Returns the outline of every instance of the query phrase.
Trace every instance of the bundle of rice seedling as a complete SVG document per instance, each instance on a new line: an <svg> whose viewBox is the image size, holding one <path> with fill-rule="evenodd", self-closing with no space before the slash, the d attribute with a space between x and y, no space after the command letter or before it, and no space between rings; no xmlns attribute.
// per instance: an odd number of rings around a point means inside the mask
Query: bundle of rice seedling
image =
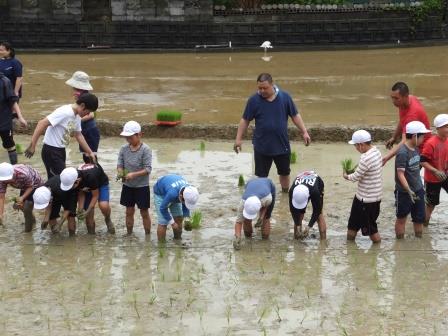
<svg viewBox="0 0 448 336"><path fill-rule="evenodd" d="M173 122L180 121L182 117L182 113L177 111L164 110L157 113L156 118L157 121L164 121Z"/></svg>
<svg viewBox="0 0 448 336"><path fill-rule="evenodd" d="M205 143L206 142L202 141L200 143L200 151L205 151Z"/></svg>
<svg viewBox="0 0 448 336"><path fill-rule="evenodd" d="M296 152L291 152L290 155L290 162L291 164L295 164L297 161L297 156Z"/></svg>
<svg viewBox="0 0 448 336"><path fill-rule="evenodd" d="M356 164L355 166L352 159L345 159L341 161L341 165L343 170L346 174L352 174L356 170L357 166Z"/></svg>
<svg viewBox="0 0 448 336"><path fill-rule="evenodd" d="M239 175L238 183L238 187L243 187L245 184L245 180L243 176L244 175Z"/></svg>
<svg viewBox="0 0 448 336"><path fill-rule="evenodd" d="M201 225L202 218L202 214L201 211L197 210L199 211L193 211L191 223L192 229L199 229Z"/></svg>
<svg viewBox="0 0 448 336"><path fill-rule="evenodd" d="M116 181L120 181L120 179L123 183L124 181L124 179L129 172L127 169L123 169L121 173L117 174Z"/></svg>
<svg viewBox="0 0 448 336"><path fill-rule="evenodd" d="M16 153L18 154L22 154L24 153L23 146L21 144L17 143L16 142L15 148L16 146Z"/></svg>

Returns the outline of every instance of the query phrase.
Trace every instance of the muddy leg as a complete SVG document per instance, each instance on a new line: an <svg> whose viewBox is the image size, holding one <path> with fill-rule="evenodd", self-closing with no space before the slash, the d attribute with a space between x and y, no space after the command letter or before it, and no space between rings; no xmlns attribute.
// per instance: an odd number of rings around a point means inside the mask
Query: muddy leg
<svg viewBox="0 0 448 336"><path fill-rule="evenodd" d="M279 180L282 190L282 192L287 193L289 190L290 183L290 179L289 175L279 175Z"/></svg>
<svg viewBox="0 0 448 336"><path fill-rule="evenodd" d="M86 216L85 220L87 231L90 234L95 234L95 227L94 214L94 210L92 209L92 211Z"/></svg>
<svg viewBox="0 0 448 336"><path fill-rule="evenodd" d="M429 224L430 219L433 211L435 207L431 205L427 204L426 203L425 216L425 221L424 226L428 226Z"/></svg>
<svg viewBox="0 0 448 336"><path fill-rule="evenodd" d="M423 223L415 223L413 224L414 228L415 237L420 238L422 238L423 227Z"/></svg>
<svg viewBox="0 0 448 336"><path fill-rule="evenodd" d="M270 231L271 227L270 223L270 219L269 218L265 218L263 221L263 224L261 229L262 235L262 239L269 239Z"/></svg>
<svg viewBox="0 0 448 336"><path fill-rule="evenodd" d="M323 214L320 214L317 221L318 223L319 232L320 236L320 240L326 240L326 228L327 228L325 219Z"/></svg>
<svg viewBox="0 0 448 336"><path fill-rule="evenodd" d="M381 238L379 233L378 232L372 235L370 235L370 238L373 243L379 243L381 242Z"/></svg>
<svg viewBox="0 0 448 336"><path fill-rule="evenodd" d="M348 229L347 232L347 241L354 241L356 237L357 233L357 231L352 230Z"/></svg>
<svg viewBox="0 0 448 336"><path fill-rule="evenodd" d="M395 227L396 239L402 239L404 238L406 219L407 221L407 217L403 217L405 218L397 218L396 220Z"/></svg>
<svg viewBox="0 0 448 336"><path fill-rule="evenodd" d="M167 225L161 225L159 224L157 228L157 233L158 241L160 242L164 242L166 241L166 237Z"/></svg>
<svg viewBox="0 0 448 336"><path fill-rule="evenodd" d="M133 207L126 207L126 222L127 234L132 234L133 230L134 222L134 218L135 208Z"/></svg>
<svg viewBox="0 0 448 336"><path fill-rule="evenodd" d="M140 209L140 213L142 218L144 230L146 235L150 235L151 227L151 220L148 209Z"/></svg>
<svg viewBox="0 0 448 336"><path fill-rule="evenodd" d="M98 205L104 217L107 228L109 233L111 234L115 234L115 228L113 223L111 220L111 208L109 202L105 201L101 202L99 202Z"/></svg>
<svg viewBox="0 0 448 336"><path fill-rule="evenodd" d="M182 229L183 217L177 216L173 218L175 222L172 226L173 231L174 239L181 239L182 233Z"/></svg>
<svg viewBox="0 0 448 336"><path fill-rule="evenodd" d="M74 236L76 233L76 222L75 217L69 216L67 220L68 220L68 226L69 236Z"/></svg>
<svg viewBox="0 0 448 336"><path fill-rule="evenodd" d="M33 202L29 201L25 201L24 204L23 212L25 221L25 232L31 232L34 225L36 221L35 218L33 214Z"/></svg>
<svg viewBox="0 0 448 336"><path fill-rule="evenodd" d="M243 229L245 237L250 238L252 237L253 232L252 221L250 220L244 219L243 222Z"/></svg>

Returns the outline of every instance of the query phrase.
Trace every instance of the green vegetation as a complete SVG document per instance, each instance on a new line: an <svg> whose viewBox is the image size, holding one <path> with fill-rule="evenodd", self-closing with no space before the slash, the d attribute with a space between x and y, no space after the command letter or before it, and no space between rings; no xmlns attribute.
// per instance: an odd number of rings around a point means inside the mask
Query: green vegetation
<svg viewBox="0 0 448 336"><path fill-rule="evenodd" d="M205 151L205 143L206 142L202 141L200 143L200 149L201 151Z"/></svg>
<svg viewBox="0 0 448 336"><path fill-rule="evenodd" d="M127 169L124 169L120 172L122 173L117 174L116 181L120 181L120 179L123 183L124 181L124 179L129 172Z"/></svg>
<svg viewBox="0 0 448 336"><path fill-rule="evenodd" d="M16 146L15 144L17 154L23 154L24 152L23 146L21 144L17 143L16 142Z"/></svg>
<svg viewBox="0 0 448 336"><path fill-rule="evenodd" d="M164 121L173 122L180 121L182 118L182 113L177 111L164 110L157 113L156 118L157 121Z"/></svg>
<svg viewBox="0 0 448 336"><path fill-rule="evenodd" d="M290 162L291 164L295 164L297 161L297 153L295 152L291 152L290 155Z"/></svg>
<svg viewBox="0 0 448 336"><path fill-rule="evenodd" d="M245 185L245 180L243 176L244 175L239 175L238 183L238 187L244 187Z"/></svg>
<svg viewBox="0 0 448 336"><path fill-rule="evenodd" d="M191 223L192 229L199 229L201 225L202 219L202 215L201 211L194 211L192 215L192 219Z"/></svg>
<svg viewBox="0 0 448 336"><path fill-rule="evenodd" d="M341 165L343 170L346 174L353 174L356 169L357 165L354 165L353 160L351 159L345 159L341 161Z"/></svg>

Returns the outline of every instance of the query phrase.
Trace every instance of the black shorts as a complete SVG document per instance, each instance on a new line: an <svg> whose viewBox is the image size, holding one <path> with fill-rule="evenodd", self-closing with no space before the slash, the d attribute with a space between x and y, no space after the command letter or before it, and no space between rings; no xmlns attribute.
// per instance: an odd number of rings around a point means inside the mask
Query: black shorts
<svg viewBox="0 0 448 336"><path fill-rule="evenodd" d="M120 204L126 207L134 207L137 203L137 207L142 210L150 208L150 187L148 186L136 188L129 187L123 184L120 201Z"/></svg>
<svg viewBox="0 0 448 336"><path fill-rule="evenodd" d="M75 217L76 215L77 199L77 195L78 195L76 190L72 190L68 192L67 191L67 196L63 199L62 200L58 199L54 199L51 203L51 207L50 220L56 219L61 216L60 215L61 206L63 207L65 211L69 211L70 212L69 217Z"/></svg>
<svg viewBox="0 0 448 336"><path fill-rule="evenodd" d="M58 175L65 169L66 155L65 148L61 148L55 147L45 144L44 143L41 153L41 157L45 166L47 173L48 179L53 176Z"/></svg>
<svg viewBox="0 0 448 336"><path fill-rule="evenodd" d="M374 202L370 203L365 203L357 199L356 195L353 200L351 211L348 223L348 229L357 232L361 229L362 236L370 236L378 232L377 225L377 219L379 215L380 211L380 205L381 201Z"/></svg>
<svg viewBox="0 0 448 336"><path fill-rule="evenodd" d="M8 150L9 149L14 149L15 151L15 143L13 138L13 134L12 130L7 130L9 131L0 131L0 135L2 142L3 149L4 148Z"/></svg>
<svg viewBox="0 0 448 336"><path fill-rule="evenodd" d="M408 193L395 190L395 194L396 218L405 218L410 212L411 218L413 223L425 223L425 200L424 202L425 193L424 189L422 189L416 192L419 199L412 203L411 199Z"/></svg>
<svg viewBox="0 0 448 336"><path fill-rule="evenodd" d="M258 177L268 177L273 160L277 168L277 174L283 176L288 176L290 173L290 153L280 155L272 156L265 155L258 152L254 151L255 169L255 175Z"/></svg>
<svg viewBox="0 0 448 336"><path fill-rule="evenodd" d="M437 206L440 202L440 192L442 188L448 193L448 179L443 182L437 183L426 182L425 185L426 192L425 195L425 203L431 206Z"/></svg>

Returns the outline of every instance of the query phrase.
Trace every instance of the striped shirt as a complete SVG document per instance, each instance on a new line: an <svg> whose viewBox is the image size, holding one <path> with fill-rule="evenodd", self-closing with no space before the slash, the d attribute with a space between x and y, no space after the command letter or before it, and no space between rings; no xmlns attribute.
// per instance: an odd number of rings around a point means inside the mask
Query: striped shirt
<svg viewBox="0 0 448 336"><path fill-rule="evenodd" d="M129 173L139 171L143 169L147 170L147 175L140 176L128 181L124 182L123 184L129 187L134 188L144 187L149 186L149 175L152 169L152 152L150 148L145 143L141 143L140 147L136 150L131 150L130 144L123 145L120 150L118 158L117 167L125 170Z"/></svg>
<svg viewBox="0 0 448 336"><path fill-rule="evenodd" d="M370 149L361 155L357 168L353 174L348 175L348 180L355 182L358 181L358 187L356 193L356 197L361 201L365 203L373 203L381 200L382 194L382 156L379 150L374 146Z"/></svg>
<svg viewBox="0 0 448 336"><path fill-rule="evenodd" d="M36 170L30 166L22 164L15 164L14 167L14 172L12 182L8 183L2 182L0 180L0 193L6 193L7 186L10 185L15 188L22 190L26 190L27 188L31 187L35 189L43 185L44 181L37 170Z"/></svg>

